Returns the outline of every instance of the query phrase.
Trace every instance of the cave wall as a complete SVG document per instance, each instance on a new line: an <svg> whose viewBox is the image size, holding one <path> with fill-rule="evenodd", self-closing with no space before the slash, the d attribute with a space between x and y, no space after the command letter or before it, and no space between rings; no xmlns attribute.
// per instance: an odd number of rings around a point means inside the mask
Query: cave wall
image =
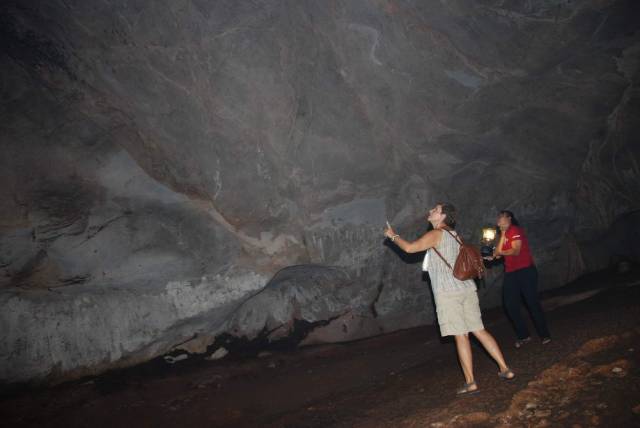
<svg viewBox="0 0 640 428"><path fill-rule="evenodd" d="M434 322L429 284L420 278L419 257L401 257L383 242L381 232L386 218L406 237L416 237L425 230L424 213L438 200L452 201L460 210L460 230L468 239L479 240L480 227L492 223L499 208L514 210L528 231L541 275L541 289L560 286L584 273L606 267L613 258L639 259L630 236L637 236L640 201L639 89L640 41L637 2L631 1L254 1L3 1L0 30L2 70L0 192L0 381L60 380L147 360L191 341L206 349L221 333L276 341L293 333L297 320L314 327L303 339L304 344L349 340ZM480 294L483 306L499 305L500 271L493 270Z"/></svg>

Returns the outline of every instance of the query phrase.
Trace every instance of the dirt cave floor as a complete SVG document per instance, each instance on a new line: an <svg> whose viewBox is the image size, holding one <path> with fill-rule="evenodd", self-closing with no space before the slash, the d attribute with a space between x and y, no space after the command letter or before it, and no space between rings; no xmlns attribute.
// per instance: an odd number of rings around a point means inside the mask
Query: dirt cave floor
<svg viewBox="0 0 640 428"><path fill-rule="evenodd" d="M294 350L263 353L258 357L236 357L215 361L193 358L170 365L161 359L144 365L54 387L4 392L0 402L2 426L75 427L355 427L547 427L640 427L640 269L623 274L602 272L584 277L563 288L541 293L553 338L551 343L543 346L537 338L520 349L514 349L513 330L500 309L485 311L483 316L487 329L495 336L517 377L511 381L499 380L495 365L476 343L473 348L476 378L481 392L470 397L456 397L455 391L463 382L452 341L441 339L435 326L421 327L347 344L317 346Z"/></svg>

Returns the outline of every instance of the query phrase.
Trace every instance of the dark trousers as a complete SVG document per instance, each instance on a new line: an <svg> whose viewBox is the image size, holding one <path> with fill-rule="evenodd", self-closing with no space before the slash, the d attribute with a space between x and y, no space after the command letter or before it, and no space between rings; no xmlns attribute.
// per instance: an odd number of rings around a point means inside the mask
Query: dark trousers
<svg viewBox="0 0 640 428"><path fill-rule="evenodd" d="M550 336L546 321L538 298L537 291L538 272L535 266L532 266L511 272L505 272L503 287L503 300L505 309L515 328L518 339L523 339L530 336L529 331L522 316L521 307L522 300L524 300L534 322L535 327L539 336L543 338Z"/></svg>

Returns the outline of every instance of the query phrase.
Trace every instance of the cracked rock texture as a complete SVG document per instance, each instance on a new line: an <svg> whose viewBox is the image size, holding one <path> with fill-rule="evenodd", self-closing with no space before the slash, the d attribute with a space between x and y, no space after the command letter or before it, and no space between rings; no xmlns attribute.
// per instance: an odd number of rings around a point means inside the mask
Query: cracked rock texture
<svg viewBox="0 0 640 428"><path fill-rule="evenodd" d="M193 339L201 349L221 334L276 340L287 337L301 320L311 329L301 343L349 340L435 321L430 293L418 270L420 257L400 256L380 238L386 218L406 237L417 237L424 229L423 213L436 201L449 200L460 209L460 232L477 242L481 226L492 223L498 209L513 209L528 230L544 288L559 286L584 273L623 260L638 260L640 181L639 3L633 0L427 1L142 1L8 0L0 13L1 140L0 179L0 380L5 383L48 379L56 381L151 359ZM500 273L494 268L480 294L485 306L498 305Z"/></svg>

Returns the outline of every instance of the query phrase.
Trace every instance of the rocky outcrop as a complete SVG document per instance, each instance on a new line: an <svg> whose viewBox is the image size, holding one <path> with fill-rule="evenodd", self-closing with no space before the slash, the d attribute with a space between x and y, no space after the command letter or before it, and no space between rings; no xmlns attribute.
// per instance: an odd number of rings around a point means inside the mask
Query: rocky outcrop
<svg viewBox="0 0 640 428"><path fill-rule="evenodd" d="M492 223L498 208L515 210L528 230L545 287L558 286L617 257L604 237L616 219L638 209L640 178L638 144L638 80L640 41L634 1L424 2L202 1L82 2L5 1L0 19L2 70L0 189L0 378L6 382L69 376L153 358L196 336L212 338L223 333L247 337L288 334L297 319L312 327L301 339L305 343L347 340L434 321L428 284L420 279L418 258L399 255L382 241L381 229L388 218L404 236L418 236L424 229L423 214L435 201L447 199L460 208L462 234L477 241L480 227ZM485 306L498 303L497 286L480 291ZM498 283L501 275L493 270L488 282Z"/></svg>

